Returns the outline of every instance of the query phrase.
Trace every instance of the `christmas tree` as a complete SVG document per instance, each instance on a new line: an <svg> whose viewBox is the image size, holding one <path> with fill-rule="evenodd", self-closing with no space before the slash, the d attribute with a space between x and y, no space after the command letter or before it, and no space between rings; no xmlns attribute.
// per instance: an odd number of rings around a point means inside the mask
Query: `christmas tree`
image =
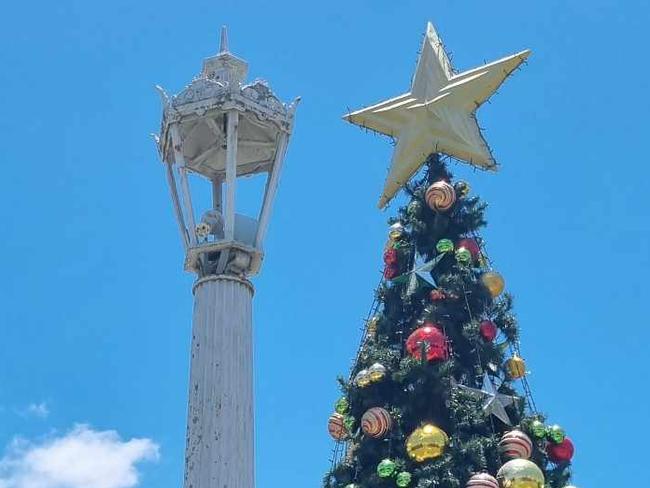
<svg viewBox="0 0 650 488"><path fill-rule="evenodd" d="M526 378L526 366L520 352L518 326L503 278L493 268L479 231L485 224L485 203L471 193L469 183L454 180L440 152L488 169L496 165L474 118L475 109L527 58L527 51L464 73L454 74L436 31L429 25L410 93L346 116L352 122L399 139L380 205L384 205L403 187L410 200L391 221L384 251L384 270L349 379L340 379L342 393L329 420L328 430L337 441L331 468L324 481L325 488L411 487L462 488L567 488L574 445L560 426L551 424L535 405Z"/></svg>

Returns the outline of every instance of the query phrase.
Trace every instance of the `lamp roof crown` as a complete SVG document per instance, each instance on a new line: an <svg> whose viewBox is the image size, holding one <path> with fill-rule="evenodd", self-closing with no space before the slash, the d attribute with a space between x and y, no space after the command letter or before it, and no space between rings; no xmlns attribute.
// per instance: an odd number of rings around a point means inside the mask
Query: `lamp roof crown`
<svg viewBox="0 0 650 488"><path fill-rule="evenodd" d="M245 81L248 71L248 63L242 59L230 53L228 46L228 39L226 26L222 26L219 54L205 59L203 63L203 68L199 78L210 79L219 82L238 85Z"/></svg>
<svg viewBox="0 0 650 488"><path fill-rule="evenodd" d="M170 97L162 88L158 87L163 105L163 116L158 144L164 160L177 162L178 156L182 155L188 169L211 179L224 177L226 158L226 124L228 113L238 112L237 151L237 176L243 176L271 170L281 133L290 134L298 99L287 105L275 95L266 81L258 80L245 84L249 64L230 52L226 28L222 27L219 53L204 60L201 73L178 94ZM175 127L178 132L177 142L172 143L170 127Z"/></svg>

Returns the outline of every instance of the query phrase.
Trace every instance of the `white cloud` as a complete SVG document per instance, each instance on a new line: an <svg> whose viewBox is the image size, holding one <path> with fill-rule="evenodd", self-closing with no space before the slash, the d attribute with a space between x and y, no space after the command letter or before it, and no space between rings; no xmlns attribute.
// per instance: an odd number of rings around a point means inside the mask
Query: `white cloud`
<svg viewBox="0 0 650 488"><path fill-rule="evenodd" d="M159 456L159 446L150 439L132 439L124 442L116 431L96 431L85 425L78 425L63 436L50 438L40 443L34 443L19 438L13 441L0 461L0 488L134 488L139 482L139 474L136 465L143 461L156 461Z"/></svg>
<svg viewBox="0 0 650 488"><path fill-rule="evenodd" d="M26 415L34 416L39 418L44 419L48 417L50 413L49 408L46 402L39 403L33 403L28 406L25 411Z"/></svg>

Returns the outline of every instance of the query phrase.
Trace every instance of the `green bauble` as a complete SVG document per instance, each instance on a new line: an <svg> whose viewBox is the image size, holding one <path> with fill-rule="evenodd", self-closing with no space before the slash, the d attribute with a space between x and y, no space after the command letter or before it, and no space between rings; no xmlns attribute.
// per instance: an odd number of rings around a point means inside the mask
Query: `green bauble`
<svg viewBox="0 0 650 488"><path fill-rule="evenodd" d="M545 437L546 435L547 429L544 423L538 420L534 420L530 425L530 431L533 435L536 438L541 439Z"/></svg>
<svg viewBox="0 0 650 488"><path fill-rule="evenodd" d="M396 485L401 488L405 488L411 483L412 477L411 473L405 471L399 472L396 477Z"/></svg>
<svg viewBox="0 0 650 488"><path fill-rule="evenodd" d="M344 425L348 432L352 432L356 421L354 417L350 415L349 415L344 418Z"/></svg>
<svg viewBox="0 0 650 488"><path fill-rule="evenodd" d="M377 467L377 473L380 478L387 478L393 475L394 471L395 473L396 466L395 462L388 458L381 461Z"/></svg>
<svg viewBox="0 0 650 488"><path fill-rule="evenodd" d="M421 213L423 206L421 201L417 200L412 200L409 204L407 208L407 214L412 218L416 218L421 215Z"/></svg>
<svg viewBox="0 0 650 488"><path fill-rule="evenodd" d="M459 247L455 252L455 256L458 263L464 266L469 266L472 262L473 257L470 251L463 247Z"/></svg>
<svg viewBox="0 0 650 488"><path fill-rule="evenodd" d="M335 406L335 411L338 413L343 415L347 413L349 408L349 403L346 397L341 397L340 399L336 401Z"/></svg>
<svg viewBox="0 0 650 488"><path fill-rule="evenodd" d="M548 438L554 443L559 444L563 442L566 436L565 432L563 428L556 424L548 428L546 434Z"/></svg>
<svg viewBox="0 0 650 488"><path fill-rule="evenodd" d="M440 239L436 245L436 249L438 253L448 253L453 252L454 248L454 246L453 242L449 239Z"/></svg>

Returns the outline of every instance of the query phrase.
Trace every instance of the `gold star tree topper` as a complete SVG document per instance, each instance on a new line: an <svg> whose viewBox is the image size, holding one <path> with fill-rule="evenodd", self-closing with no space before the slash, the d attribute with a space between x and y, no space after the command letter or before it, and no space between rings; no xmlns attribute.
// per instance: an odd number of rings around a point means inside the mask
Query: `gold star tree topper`
<svg viewBox="0 0 650 488"><path fill-rule="evenodd" d="M344 119L356 125L396 138L397 142L383 192L378 204L379 208L383 208L419 169L430 154L436 152L443 153L478 167L486 169L496 169L496 162L482 134L475 116L477 108L487 100L505 80L529 55L531 51L527 50L471 70L455 74L441 40L432 24L429 22L410 91L404 94L369 107L347 114Z"/></svg>

